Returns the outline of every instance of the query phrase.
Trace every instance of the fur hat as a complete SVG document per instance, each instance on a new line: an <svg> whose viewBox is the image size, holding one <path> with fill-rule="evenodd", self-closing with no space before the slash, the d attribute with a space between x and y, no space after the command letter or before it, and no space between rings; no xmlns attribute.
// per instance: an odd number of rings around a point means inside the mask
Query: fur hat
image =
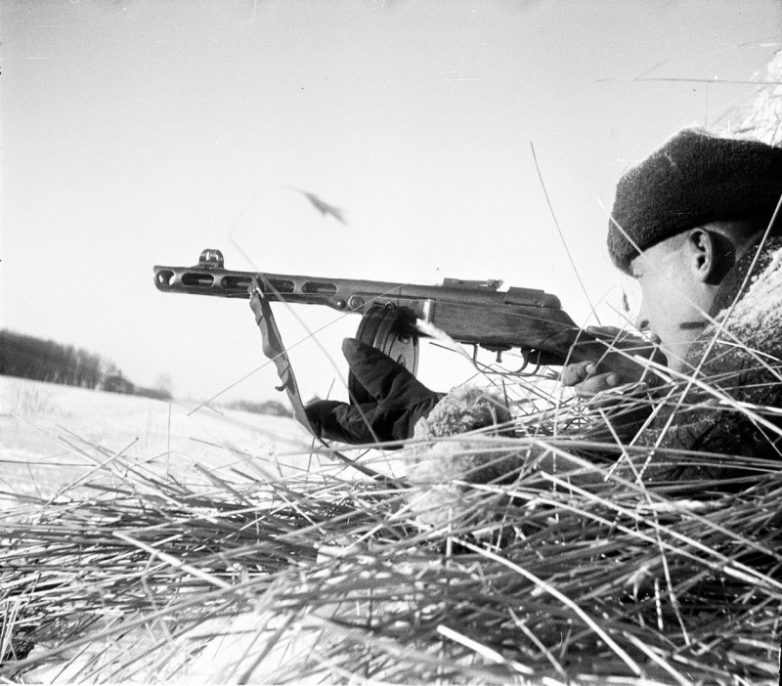
<svg viewBox="0 0 782 686"><path fill-rule="evenodd" d="M608 248L612 260L621 270L628 271L631 260L642 250L683 231L711 222L757 218L761 222L770 220L782 193L782 149L753 140L721 138L697 129L683 129L646 159L626 172L618 183L612 214L609 221Z"/></svg>

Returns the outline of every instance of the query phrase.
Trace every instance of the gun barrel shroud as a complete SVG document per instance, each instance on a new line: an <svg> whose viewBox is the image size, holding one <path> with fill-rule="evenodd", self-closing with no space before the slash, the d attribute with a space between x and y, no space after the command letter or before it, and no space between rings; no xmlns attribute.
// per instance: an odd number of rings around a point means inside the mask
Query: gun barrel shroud
<svg viewBox="0 0 782 686"><path fill-rule="evenodd" d="M376 281L225 270L222 254L217 250L204 250L198 265L192 267L154 266L154 283L160 291L234 298L249 298L253 280L259 284L265 297L271 301L327 306L339 311L365 315L372 307L383 306L399 311L401 325L411 335L422 335L415 327L415 319L421 319L441 329L457 342L478 345L493 350L520 348L524 354L537 353L544 364L562 364L567 361L600 360L612 346L612 342L579 328L561 307L559 298L542 290L512 287L504 291L499 290L500 281L469 281L449 278L437 286ZM617 346L625 350L620 356L626 358L640 342L636 340ZM648 343L638 348L638 352L648 357ZM614 360L612 367L621 366L631 361Z"/></svg>

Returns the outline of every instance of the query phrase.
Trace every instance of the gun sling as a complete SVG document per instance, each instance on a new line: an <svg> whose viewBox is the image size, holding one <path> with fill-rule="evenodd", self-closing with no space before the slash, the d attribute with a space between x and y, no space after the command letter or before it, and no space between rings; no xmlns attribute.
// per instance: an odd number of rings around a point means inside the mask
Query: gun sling
<svg viewBox="0 0 782 686"><path fill-rule="evenodd" d="M274 362L281 384L277 389L286 392L296 420L314 437L336 457L355 469L376 480L387 480L385 476L335 450L318 435L310 423L305 411L292 366L271 309L270 303L257 279L253 279L250 288L250 305L262 338L262 348L266 357Z"/></svg>

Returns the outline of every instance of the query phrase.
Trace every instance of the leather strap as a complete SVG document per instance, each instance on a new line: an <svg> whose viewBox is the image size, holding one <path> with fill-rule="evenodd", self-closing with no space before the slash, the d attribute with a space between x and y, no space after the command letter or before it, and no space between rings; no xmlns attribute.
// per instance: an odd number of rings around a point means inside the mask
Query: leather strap
<svg viewBox="0 0 782 686"><path fill-rule="evenodd" d="M387 477L365 466L334 449L317 434L307 417L292 367L272 312L269 300L264 296L264 291L273 291L273 287L268 281L264 281L262 289L258 280L264 277L260 275L252 280L249 290L250 294L250 306L255 316L255 320L262 337L262 348L265 356L275 364L282 385L275 387L280 391L285 391L294 413L294 418L320 443L330 451L335 457L373 479L387 482Z"/></svg>

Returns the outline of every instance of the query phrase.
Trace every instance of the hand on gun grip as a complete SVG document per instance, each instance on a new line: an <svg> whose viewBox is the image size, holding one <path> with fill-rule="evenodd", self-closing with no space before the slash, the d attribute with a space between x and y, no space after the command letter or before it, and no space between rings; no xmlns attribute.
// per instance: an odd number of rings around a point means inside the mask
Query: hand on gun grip
<svg viewBox="0 0 782 686"><path fill-rule="evenodd" d="M615 327L604 326L602 327L590 327L585 331L606 342L608 351L591 359L583 359L571 362L563 367L561 378L563 385L574 387L578 395L587 398L609 391L632 390L651 387L657 384L657 378L642 361L646 359L653 359L664 364L664 359L656 348L643 339ZM631 361L632 356L638 356L639 362Z"/></svg>
<svg viewBox="0 0 782 686"><path fill-rule="evenodd" d="M351 397L350 403L326 400L310 403L305 409L308 420L321 437L342 442L356 444L405 440L412 436L414 427L417 421L428 414L444 394L432 391L419 382L407 369L376 349L355 339L348 338L343 341L342 350L352 373L373 400L357 405Z"/></svg>

